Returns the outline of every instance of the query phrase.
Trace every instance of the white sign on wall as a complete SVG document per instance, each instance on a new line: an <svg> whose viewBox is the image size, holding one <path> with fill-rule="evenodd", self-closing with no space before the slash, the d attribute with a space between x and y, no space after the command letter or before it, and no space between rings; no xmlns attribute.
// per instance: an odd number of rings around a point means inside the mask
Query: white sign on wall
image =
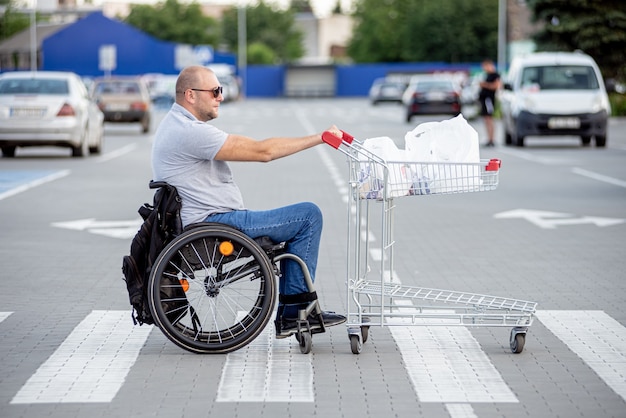
<svg viewBox="0 0 626 418"><path fill-rule="evenodd" d="M99 49L99 69L106 72L114 70L116 67L116 45L102 45Z"/></svg>
<svg viewBox="0 0 626 418"><path fill-rule="evenodd" d="M205 66L213 62L214 55L213 52L213 48L209 45L202 45L193 47L190 45L177 45L175 49L175 68L179 70L191 65L200 65Z"/></svg>

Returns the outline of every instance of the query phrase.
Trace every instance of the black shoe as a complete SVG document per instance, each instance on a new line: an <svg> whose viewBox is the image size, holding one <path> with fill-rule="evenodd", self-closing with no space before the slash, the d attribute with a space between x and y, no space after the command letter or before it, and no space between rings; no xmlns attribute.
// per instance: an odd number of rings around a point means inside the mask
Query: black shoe
<svg viewBox="0 0 626 418"><path fill-rule="evenodd" d="M275 320L276 332L276 338L286 338L297 333L298 329L298 322L297 318L287 318L283 317ZM321 314L324 326L324 328L341 324L346 322L347 318L334 312L323 311ZM318 319L318 314L312 313L307 317L310 327L311 333L321 332L322 327Z"/></svg>
<svg viewBox="0 0 626 418"><path fill-rule="evenodd" d="M496 144L492 141L488 141L485 145L487 147L494 147L495 145Z"/></svg>

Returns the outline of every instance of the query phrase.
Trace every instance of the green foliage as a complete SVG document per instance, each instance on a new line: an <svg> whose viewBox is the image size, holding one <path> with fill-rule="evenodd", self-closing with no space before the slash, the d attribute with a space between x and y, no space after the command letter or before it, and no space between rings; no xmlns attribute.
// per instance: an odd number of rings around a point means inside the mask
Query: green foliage
<svg viewBox="0 0 626 418"><path fill-rule="evenodd" d="M276 54L275 64L292 62L303 56L304 52L303 44L303 34L294 26L294 14L293 10L282 11L261 1L255 6L246 6L246 25L247 43L263 44ZM238 51L238 9L234 7L225 11L222 21L222 42L232 51ZM247 60L249 64L265 64L265 62L256 62L249 56Z"/></svg>
<svg viewBox="0 0 626 418"><path fill-rule="evenodd" d="M252 62L258 65L269 65L274 64L277 60L276 55L273 50L266 45L262 43L258 42L253 42L248 45L247 50L247 60Z"/></svg>
<svg viewBox="0 0 626 418"><path fill-rule="evenodd" d="M533 12L535 21L544 23L542 29L534 38L539 50L552 51L571 51L579 49L592 56L598 63L605 77L626 80L626 68L624 64L626 60L626 2L622 0L529 0L529 6Z"/></svg>
<svg viewBox="0 0 626 418"><path fill-rule="evenodd" d="M159 39L174 42L195 45L216 45L219 40L219 24L212 18L204 15L199 4L195 2L182 4L175 0L165 0L165 2L158 3L154 6L140 4L131 6L131 12L124 21Z"/></svg>
<svg viewBox="0 0 626 418"><path fill-rule="evenodd" d="M290 3L290 9L296 13L312 13L313 11L312 7L309 0L291 0Z"/></svg>
<svg viewBox="0 0 626 418"><path fill-rule="evenodd" d="M610 93L609 98L611 104L612 116L626 116L626 95L617 93Z"/></svg>
<svg viewBox="0 0 626 418"><path fill-rule="evenodd" d="M497 50L498 0L475 0L469 1L447 0L357 0L354 16L356 24L351 42L348 47L348 55L357 62L400 62L423 61L442 61L451 63L473 61L480 61L486 57L496 57Z"/></svg>
<svg viewBox="0 0 626 418"><path fill-rule="evenodd" d="M16 11L11 1L7 1L1 4L7 4L4 14L0 20L0 40L9 38L19 32L24 30L30 26L30 14ZM38 15L36 20L40 20Z"/></svg>

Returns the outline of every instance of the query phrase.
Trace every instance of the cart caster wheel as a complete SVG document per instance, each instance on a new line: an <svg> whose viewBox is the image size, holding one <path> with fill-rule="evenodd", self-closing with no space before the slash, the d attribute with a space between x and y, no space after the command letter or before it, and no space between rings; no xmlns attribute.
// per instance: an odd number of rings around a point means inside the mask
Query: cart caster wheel
<svg viewBox="0 0 626 418"><path fill-rule="evenodd" d="M349 336L350 340L351 350L353 354L360 354L362 348L362 344L360 339L358 335L351 335Z"/></svg>
<svg viewBox="0 0 626 418"><path fill-rule="evenodd" d="M513 353L518 354L522 352L525 344L525 338L526 334L520 332L516 333L514 329L511 332L510 344L510 348L512 352Z"/></svg>
<svg viewBox="0 0 626 418"><path fill-rule="evenodd" d="M361 329L362 341L363 345L368 339L370 326L368 325L361 325L360 329ZM368 323L370 322L370 318L366 316L365 315L362 319L362 323Z"/></svg>
<svg viewBox="0 0 626 418"><path fill-rule="evenodd" d="M311 334L307 331L303 331L300 335L296 334L296 338L299 342L300 350L302 354L306 354L310 353L312 346L312 338Z"/></svg>
<svg viewBox="0 0 626 418"><path fill-rule="evenodd" d="M363 343L367 342L369 334L369 326L363 326L365 325L361 326L362 341Z"/></svg>

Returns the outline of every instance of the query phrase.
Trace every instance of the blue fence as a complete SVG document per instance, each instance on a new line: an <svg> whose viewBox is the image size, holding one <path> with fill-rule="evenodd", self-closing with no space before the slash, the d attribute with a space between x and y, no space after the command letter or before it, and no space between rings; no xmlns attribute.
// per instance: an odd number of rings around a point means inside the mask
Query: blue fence
<svg viewBox="0 0 626 418"><path fill-rule="evenodd" d="M335 80L335 96L343 97L358 96L366 96L372 83L375 79L392 75L396 77L409 76L413 74L444 72L462 72L470 74L480 69L480 63L450 64L439 62L425 62L423 63L391 63L369 64L339 65L334 66ZM284 95L286 75L288 70L286 66L249 66L244 76L246 80L245 85L247 97L279 97Z"/></svg>

